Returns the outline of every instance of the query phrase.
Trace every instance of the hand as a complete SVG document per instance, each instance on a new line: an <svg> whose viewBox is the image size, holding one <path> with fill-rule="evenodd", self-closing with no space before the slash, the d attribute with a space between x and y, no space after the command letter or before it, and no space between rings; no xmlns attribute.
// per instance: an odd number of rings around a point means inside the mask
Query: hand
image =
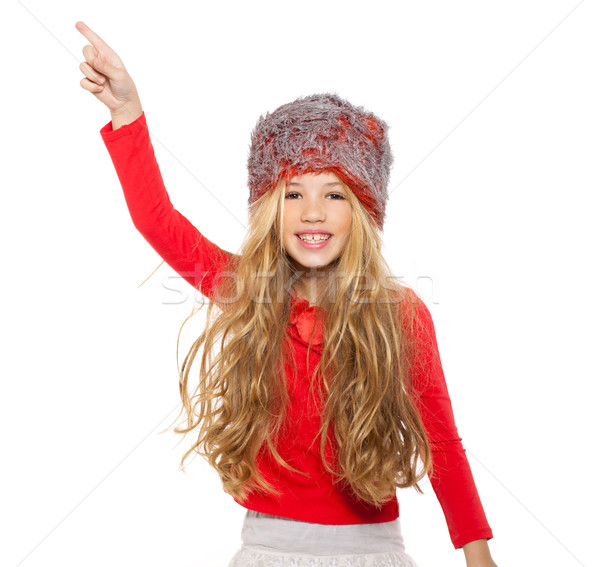
<svg viewBox="0 0 600 567"><path fill-rule="evenodd" d="M92 93L99 100L107 106L113 116L125 115L129 114L132 121L142 113L141 104L136 87L119 56L93 31L84 23L79 20L74 27L92 44L84 46L83 53L86 61L80 64L80 69L86 77L79 82L82 87Z"/></svg>

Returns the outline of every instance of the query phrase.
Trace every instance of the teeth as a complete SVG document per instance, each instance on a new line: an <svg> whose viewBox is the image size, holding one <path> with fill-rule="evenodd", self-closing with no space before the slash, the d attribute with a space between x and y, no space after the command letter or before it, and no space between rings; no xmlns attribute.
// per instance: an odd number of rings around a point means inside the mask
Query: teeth
<svg viewBox="0 0 600 567"><path fill-rule="evenodd" d="M299 239L300 237L303 241L310 242L319 242L327 240L331 237L329 236L315 236L303 235L299 235Z"/></svg>

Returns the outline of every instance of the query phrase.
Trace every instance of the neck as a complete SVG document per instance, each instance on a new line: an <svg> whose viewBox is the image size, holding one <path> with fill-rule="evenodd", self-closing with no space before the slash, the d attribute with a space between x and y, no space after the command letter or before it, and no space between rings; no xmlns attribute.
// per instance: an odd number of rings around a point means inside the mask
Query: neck
<svg viewBox="0 0 600 567"><path fill-rule="evenodd" d="M299 272L300 277L293 286L298 295L308 300L311 306L316 305L323 306L327 301L328 279L326 271L318 270L312 270L308 272Z"/></svg>

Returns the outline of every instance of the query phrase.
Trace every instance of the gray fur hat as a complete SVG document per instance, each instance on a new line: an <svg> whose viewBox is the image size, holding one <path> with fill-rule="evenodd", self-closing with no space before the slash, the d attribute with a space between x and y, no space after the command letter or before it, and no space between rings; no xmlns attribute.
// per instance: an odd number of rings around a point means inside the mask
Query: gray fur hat
<svg viewBox="0 0 600 567"><path fill-rule="evenodd" d="M346 183L373 217L379 228L383 227L388 192L387 188L393 159L387 134L388 126L384 121L362 107L357 107L333 93L323 93L298 98L259 118L252 132L248 161L249 205L277 184L284 176L288 182L293 176L311 172L333 171Z"/></svg>

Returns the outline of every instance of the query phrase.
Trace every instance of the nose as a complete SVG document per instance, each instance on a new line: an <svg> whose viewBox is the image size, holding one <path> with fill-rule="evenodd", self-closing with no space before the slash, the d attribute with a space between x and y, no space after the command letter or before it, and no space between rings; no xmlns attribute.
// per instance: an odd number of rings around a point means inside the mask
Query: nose
<svg viewBox="0 0 600 567"><path fill-rule="evenodd" d="M325 220L325 209L324 205L319 198L311 198L307 197L303 199L303 205L301 217L303 221L312 222L320 221Z"/></svg>

